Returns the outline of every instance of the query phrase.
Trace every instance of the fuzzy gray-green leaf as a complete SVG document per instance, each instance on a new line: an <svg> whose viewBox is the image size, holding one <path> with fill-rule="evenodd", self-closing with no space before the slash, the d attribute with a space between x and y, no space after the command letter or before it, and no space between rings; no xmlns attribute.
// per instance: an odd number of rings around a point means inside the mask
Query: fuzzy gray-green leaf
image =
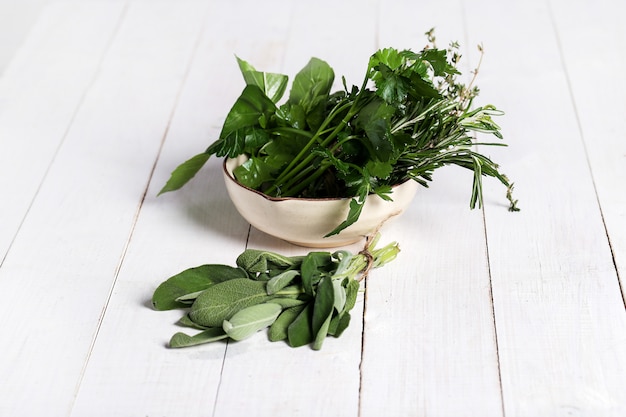
<svg viewBox="0 0 626 417"><path fill-rule="evenodd" d="M216 341L224 339L228 337L222 328L210 328L199 333L193 336L190 336L181 332L174 334L170 340L169 346L172 348L179 348L192 346Z"/></svg>
<svg viewBox="0 0 626 417"><path fill-rule="evenodd" d="M270 295L275 293L281 290L289 285L293 280L296 276L300 275L300 272L296 270L287 270L282 273L271 278L267 283L267 293Z"/></svg>
<svg viewBox="0 0 626 417"><path fill-rule="evenodd" d="M268 332L268 337L270 341L276 341L283 340L287 339L288 335L288 328L303 310L305 309L306 305L302 304L300 305L291 307L284 310L278 317L271 326Z"/></svg>
<svg viewBox="0 0 626 417"><path fill-rule="evenodd" d="M155 309L160 311L187 307L188 305L180 298L192 294L200 292L211 286L231 279L248 277L247 273L242 269L220 264L208 264L185 270L182 272L171 277L158 286L153 295L152 302Z"/></svg>
<svg viewBox="0 0 626 417"><path fill-rule="evenodd" d="M331 278L325 277L320 282L318 286L314 302L312 322L312 331L314 338L313 345L313 349L317 350L321 349L324 340L327 334L334 309L335 300L334 297L335 290Z"/></svg>
<svg viewBox="0 0 626 417"><path fill-rule="evenodd" d="M266 294L266 283L261 281L256 281L244 278L226 281L210 287L199 296L192 306L190 311L189 316L194 322L203 326L213 327L222 326L224 320L228 320L234 314L241 309L268 301L274 297Z"/></svg>
<svg viewBox="0 0 626 417"><path fill-rule="evenodd" d="M243 309L234 314L229 320L224 320L222 328L231 339L239 341L247 338L260 330L270 326L276 319L282 310L282 306L270 302L251 306Z"/></svg>

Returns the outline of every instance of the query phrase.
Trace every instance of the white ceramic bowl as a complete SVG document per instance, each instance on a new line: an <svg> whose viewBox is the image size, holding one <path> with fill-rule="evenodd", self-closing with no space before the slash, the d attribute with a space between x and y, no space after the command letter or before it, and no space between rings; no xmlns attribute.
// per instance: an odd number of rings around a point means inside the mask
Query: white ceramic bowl
<svg viewBox="0 0 626 417"><path fill-rule="evenodd" d="M378 228L381 224L403 212L413 199L419 185L411 180L394 187L391 196L394 201L386 201L375 195L368 196L358 221L336 235L325 238L326 234L331 231L346 218L349 210L350 198L330 198L318 199L296 198L274 198L239 184L233 176L233 170L247 159L244 155L234 159L225 159L223 167L223 173L227 190L233 203L241 215L254 227L268 234L300 246L321 248L342 246L357 242Z"/></svg>

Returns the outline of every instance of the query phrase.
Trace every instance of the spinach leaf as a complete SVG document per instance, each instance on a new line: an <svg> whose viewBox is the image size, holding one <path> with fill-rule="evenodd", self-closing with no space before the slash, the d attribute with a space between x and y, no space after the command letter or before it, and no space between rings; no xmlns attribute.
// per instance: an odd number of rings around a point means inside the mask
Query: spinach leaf
<svg viewBox="0 0 626 417"><path fill-rule="evenodd" d="M158 196L166 192L177 190L184 186L188 181L192 179L208 160L210 157L210 153L201 153L191 158L180 165L172 172L170 177L164 187L159 191Z"/></svg>
<svg viewBox="0 0 626 417"><path fill-rule="evenodd" d="M254 127L267 128L270 121L276 110L276 106L265 94L260 88L255 85L247 85L227 115L220 134L220 138L207 149L207 153L214 153L218 156L222 156L235 157L243 153L246 143L246 137L250 132L250 128Z"/></svg>
<svg viewBox="0 0 626 417"><path fill-rule="evenodd" d="M287 109L296 122L295 127L304 128L305 123L313 132L319 127L324 119L324 112L332 85L334 81L334 72L328 63L317 58L312 58L307 64L295 77L290 92Z"/></svg>
<svg viewBox="0 0 626 417"><path fill-rule="evenodd" d="M251 64L237 57L237 61L245 81L247 85L254 85L260 88L272 102L277 103L282 97L286 89L288 81L288 77L286 75L273 73L269 73L257 71Z"/></svg>

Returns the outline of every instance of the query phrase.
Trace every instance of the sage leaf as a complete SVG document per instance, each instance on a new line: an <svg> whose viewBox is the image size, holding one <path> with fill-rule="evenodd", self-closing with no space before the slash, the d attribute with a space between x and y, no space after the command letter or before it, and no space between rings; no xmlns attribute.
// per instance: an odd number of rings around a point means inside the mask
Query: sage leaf
<svg viewBox="0 0 626 417"><path fill-rule="evenodd" d="M342 312L344 307L346 303L346 290L341 281L342 280L334 280L332 281L334 293L334 308L338 313Z"/></svg>
<svg viewBox="0 0 626 417"><path fill-rule="evenodd" d="M333 263L331 254L328 252L311 252L302 260L301 269L302 283L304 290L304 292L312 296L315 295L314 287L319 281L327 266Z"/></svg>
<svg viewBox="0 0 626 417"><path fill-rule="evenodd" d="M346 286L346 302L343 311L346 312L350 311L354 307L356 303L357 296L360 288L360 284L357 280L353 279L348 279Z"/></svg>
<svg viewBox="0 0 626 417"><path fill-rule="evenodd" d="M251 274L262 273L268 272L271 269L282 268L284 269L295 264L292 258L272 252L255 249L248 249L239 255L236 261L237 265Z"/></svg>
<svg viewBox="0 0 626 417"><path fill-rule="evenodd" d="M182 272L171 277L158 286L153 295L152 299L152 303L155 309L160 311L186 307L188 304L182 301L188 301L187 296L194 293L198 293L218 283L237 278L248 278L247 273L242 269L220 264L209 264L183 270Z"/></svg>
<svg viewBox="0 0 626 417"><path fill-rule="evenodd" d="M190 336L181 332L174 334L170 340L169 345L172 348L179 348L208 343L224 339L228 337L222 328L217 327L205 330L193 336Z"/></svg>
<svg viewBox="0 0 626 417"><path fill-rule="evenodd" d="M291 347L296 347L303 346L312 342L313 338L313 333L311 323L311 318L313 310L312 303L308 303L305 308L301 311L291 324L287 327L287 334L288 342Z"/></svg>
<svg viewBox="0 0 626 417"><path fill-rule="evenodd" d="M328 334L335 337L339 337L343 332L349 325L351 317L349 313L345 312L345 313L338 315L334 316L331 320L328 331Z"/></svg>
<svg viewBox="0 0 626 417"><path fill-rule="evenodd" d="M175 301L185 304L192 304L199 295L203 290L202 291L198 291L178 297Z"/></svg>
<svg viewBox="0 0 626 417"><path fill-rule="evenodd" d="M278 317L282 310L282 306L270 302L251 306L243 309L234 314L229 320L224 320L223 325L223 329L230 338L237 341L244 340L260 330L270 326Z"/></svg>
<svg viewBox="0 0 626 417"><path fill-rule="evenodd" d="M294 278L301 274L296 270L287 270L282 273L271 278L267 283L267 294L271 295L279 291L288 286L292 282Z"/></svg>
<svg viewBox="0 0 626 417"><path fill-rule="evenodd" d="M288 328L298 316L307 306L303 303L303 304L284 309L282 312L270 327L268 332L268 336L269 340L273 342L287 339L288 335ZM276 299L271 301L276 302Z"/></svg>
<svg viewBox="0 0 626 417"><path fill-rule="evenodd" d="M206 330L210 328L210 327L198 325L198 324L194 322L190 319L188 314L186 314L180 318L178 322L179 325L194 328L200 330Z"/></svg>
<svg viewBox="0 0 626 417"><path fill-rule="evenodd" d="M313 349L317 350L321 349L324 340L328 332L328 330L334 309L335 302L334 297L335 290L331 278L325 276L319 283L314 302L312 321L312 331L314 336Z"/></svg>
<svg viewBox="0 0 626 417"><path fill-rule="evenodd" d="M284 309L296 306L299 306L307 303L308 301L303 300L296 298L288 298L278 297L272 299L271 302L279 305Z"/></svg>
<svg viewBox="0 0 626 417"><path fill-rule="evenodd" d="M212 327L222 326L224 320L230 319L233 314L242 309L254 305L269 301L274 297L266 294L266 283L261 281L256 281L245 278L240 278L223 282L210 287L201 294L192 305L188 316L196 323L203 326Z"/></svg>

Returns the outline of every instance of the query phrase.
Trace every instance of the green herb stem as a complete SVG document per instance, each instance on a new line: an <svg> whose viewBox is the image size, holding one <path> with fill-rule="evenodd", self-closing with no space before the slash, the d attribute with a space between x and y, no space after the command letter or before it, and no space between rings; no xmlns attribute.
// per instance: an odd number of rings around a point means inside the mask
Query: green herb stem
<svg viewBox="0 0 626 417"><path fill-rule="evenodd" d="M368 74L364 79L361 88L352 102L348 102L342 105L337 105L325 119L309 142L305 145L276 179L273 185L266 192L270 194L275 193L279 187L291 178L295 172L301 171L311 163L316 156L309 151L320 138L323 131L333 120L336 116L348 108L347 114L343 118L332 130L329 135L319 142L320 146L325 147L329 145L332 141L345 127L348 123L358 112L357 105L366 88L369 78L370 69L369 65L366 74ZM285 196L293 196L294 191L283 188L280 193ZM306 187L296 187L303 190Z"/></svg>

